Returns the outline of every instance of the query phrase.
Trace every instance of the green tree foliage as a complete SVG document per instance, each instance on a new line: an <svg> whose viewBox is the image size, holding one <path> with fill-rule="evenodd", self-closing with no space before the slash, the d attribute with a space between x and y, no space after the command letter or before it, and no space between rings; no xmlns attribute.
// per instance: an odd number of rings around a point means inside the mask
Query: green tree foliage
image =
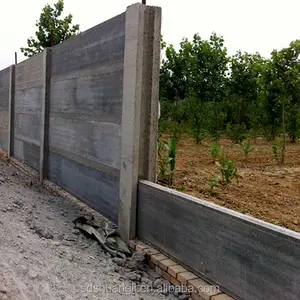
<svg viewBox="0 0 300 300"><path fill-rule="evenodd" d="M22 47L21 51L25 56L30 57L38 53L42 52L44 48L50 47L60 43L69 38L74 36L79 33L79 25L72 25L73 17L71 14L67 15L66 17L62 18L62 14L64 9L64 0L58 0L58 2L52 7L48 4L44 7L42 11L39 19L36 23L37 30L34 38L32 37L27 40L28 47Z"/></svg>
<svg viewBox="0 0 300 300"><path fill-rule="evenodd" d="M195 140L198 144L207 134L217 142L220 134L225 134L238 144L251 135L255 137L259 134L265 135L268 139L273 140L280 134L285 139L285 132L290 138L291 142L295 142L300 136L300 41L294 41L287 47L278 51L274 49L269 59L264 58L258 53L252 54L240 51L230 57L227 53L223 38L213 33L208 40L203 40L197 33L192 40L183 39L177 51L173 45L168 45L163 41L164 58L161 66L160 89L160 98L166 110L162 111L161 122L167 120L175 132L179 129L187 128L183 124L187 125ZM284 159L284 149L285 141L283 140L282 162Z"/></svg>

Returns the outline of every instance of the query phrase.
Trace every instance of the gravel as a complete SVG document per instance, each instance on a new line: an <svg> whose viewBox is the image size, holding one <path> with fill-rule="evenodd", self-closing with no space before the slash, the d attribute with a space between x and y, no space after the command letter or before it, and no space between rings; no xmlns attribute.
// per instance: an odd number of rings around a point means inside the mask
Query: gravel
<svg viewBox="0 0 300 300"><path fill-rule="evenodd" d="M127 259L117 259L104 252L99 244L74 228L73 219L83 215L91 215L100 222L106 221L103 217L88 207L83 208L77 204L52 194L27 175L5 162L0 160L0 290L0 299L15 300L61 300L80 300L84 299L123 300L143 299L147 300L170 299L177 299L171 294L165 296L154 287L162 286L164 282L160 279L152 282L149 269L144 263L145 257L138 253Z"/></svg>

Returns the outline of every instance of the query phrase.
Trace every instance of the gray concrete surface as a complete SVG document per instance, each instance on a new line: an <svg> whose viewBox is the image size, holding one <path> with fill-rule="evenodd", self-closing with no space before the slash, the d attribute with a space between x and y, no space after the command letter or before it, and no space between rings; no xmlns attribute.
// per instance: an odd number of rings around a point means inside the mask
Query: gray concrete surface
<svg viewBox="0 0 300 300"><path fill-rule="evenodd" d="M33 168L39 171L40 151L39 153L40 141L41 111L42 98L43 74L42 62L43 60L43 54L41 53L16 65L15 72L15 84L14 119L14 157L27 164Z"/></svg>
<svg viewBox="0 0 300 300"><path fill-rule="evenodd" d="M138 236L151 243L188 266L209 280L213 281L223 287L225 291L239 299L248 300L264 300L268 299L293 300L300 300L300 234L256 219L170 189L143 180L139 183L138 194L138 215L137 229Z"/></svg>
<svg viewBox="0 0 300 300"><path fill-rule="evenodd" d="M151 180L155 179L156 162L157 124L158 119L157 112L159 84L158 77L159 70L160 48L161 9L157 7L149 7L138 3L127 8L126 15L126 32L124 62L123 97L121 137L121 163L119 197L119 224L122 237L127 240L135 237L136 221L137 183L139 177Z"/></svg>
<svg viewBox="0 0 300 300"><path fill-rule="evenodd" d="M9 95L9 84L10 72L10 68L3 69L5 70L0 71L0 148L1 148L6 151L8 150L8 117Z"/></svg>
<svg viewBox="0 0 300 300"><path fill-rule="evenodd" d="M50 118L49 125L49 178L65 188L115 222L118 220L118 196L119 186L121 123L122 107L123 71L125 32L125 14L121 14L57 46L52 49Z"/></svg>

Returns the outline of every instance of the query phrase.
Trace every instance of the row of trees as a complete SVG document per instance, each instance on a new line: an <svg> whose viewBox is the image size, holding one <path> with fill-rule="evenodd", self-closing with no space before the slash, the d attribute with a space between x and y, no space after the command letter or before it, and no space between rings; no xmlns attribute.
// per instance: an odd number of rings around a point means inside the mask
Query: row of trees
<svg viewBox="0 0 300 300"><path fill-rule="evenodd" d="M161 68L160 87L160 98L162 106L161 123L161 130L170 130L177 135L184 130L190 131L198 144L207 134L215 140L219 139L221 134L225 134L236 142L240 142L248 135L256 136L263 135L269 140L273 140L280 135L284 137L284 145L286 132L290 138L291 142L295 142L300 135L300 41L298 40L291 42L289 46L279 51L274 50L268 59L263 57L258 53L253 54L239 51L233 56L228 55L223 38L213 33L208 40L203 40L197 33L192 40L183 39L178 50L162 41L162 47L164 55Z"/></svg>

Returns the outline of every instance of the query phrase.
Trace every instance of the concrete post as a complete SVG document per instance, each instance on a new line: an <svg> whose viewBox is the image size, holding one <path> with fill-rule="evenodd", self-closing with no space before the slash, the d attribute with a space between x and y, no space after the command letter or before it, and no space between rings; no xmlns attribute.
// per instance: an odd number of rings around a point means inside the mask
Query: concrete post
<svg viewBox="0 0 300 300"><path fill-rule="evenodd" d="M136 225L137 192L138 178L151 179L155 178L156 167L156 159L158 104L158 93L160 49L160 26L161 15L160 8L146 6L138 3L127 8L126 15L123 91L122 123L121 138L121 161L120 176L119 207L118 224L120 234L125 241L135 237Z"/></svg>
<svg viewBox="0 0 300 300"><path fill-rule="evenodd" d="M14 142L14 112L15 92L15 65L11 65L10 67L10 71L9 90L9 98L8 117L8 152L8 157L12 157L13 156Z"/></svg>
<svg viewBox="0 0 300 300"><path fill-rule="evenodd" d="M50 89L51 67L51 48L46 48L43 53L43 66L42 64L43 72L43 81L42 94L41 121L40 144L40 181L42 182L48 174L48 155L49 147L48 143L49 135L49 116L50 94Z"/></svg>
<svg viewBox="0 0 300 300"><path fill-rule="evenodd" d="M119 206L118 225L121 236L126 241L135 236L136 216L136 209L138 174L140 135L140 122L142 91L143 58L144 24L145 6L141 4L135 4L127 8L126 16L124 66L122 116L121 143L121 162L120 177Z"/></svg>
<svg viewBox="0 0 300 300"><path fill-rule="evenodd" d="M142 93L141 116L140 141L139 162L139 179L147 180L152 182L156 182L157 150L158 128L159 96L160 61L161 16L161 8L155 7L147 6L145 12L145 22L144 45L143 62Z"/></svg>

